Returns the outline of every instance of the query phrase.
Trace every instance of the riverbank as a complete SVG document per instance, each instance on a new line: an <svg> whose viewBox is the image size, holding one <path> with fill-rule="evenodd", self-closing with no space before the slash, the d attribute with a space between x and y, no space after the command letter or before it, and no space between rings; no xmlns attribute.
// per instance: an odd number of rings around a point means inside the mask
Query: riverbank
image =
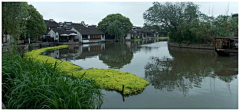
<svg viewBox="0 0 240 111"><path fill-rule="evenodd" d="M180 43L182 44L176 43L175 43L168 41L168 46L173 47L185 48L198 49L199 49L214 50L215 48L216 47L209 45L211 44L188 44Z"/></svg>
<svg viewBox="0 0 240 111"><path fill-rule="evenodd" d="M35 61L46 62L46 61L51 64L54 65L58 64L57 65L60 71L64 71L67 75L72 76L78 78L84 78L91 79L95 80L97 84L103 87L104 89L109 90L114 90L120 92L124 95L132 94L136 94L143 91L148 84L149 86L149 82L135 75L128 72L122 72L117 70L109 69L99 69L95 68L93 69L81 70L82 68L71 63L67 61L62 61L48 56L42 55L40 54L49 50L53 50L57 49L66 48L69 46L65 45L61 45L63 46L50 47L34 50L30 52L26 53L27 58L34 59Z"/></svg>

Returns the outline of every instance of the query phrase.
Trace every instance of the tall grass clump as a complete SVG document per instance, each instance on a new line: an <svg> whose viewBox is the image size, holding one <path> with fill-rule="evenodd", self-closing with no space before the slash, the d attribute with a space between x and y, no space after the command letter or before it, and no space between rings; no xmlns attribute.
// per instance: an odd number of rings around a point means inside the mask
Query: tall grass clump
<svg viewBox="0 0 240 111"><path fill-rule="evenodd" d="M101 89L95 82L94 80L81 78L75 78L67 75L62 71L60 71L56 64L54 65L50 63L46 62L42 62L36 61L31 58L22 58L19 53L15 52L11 54L9 53L3 54L2 59L2 101L8 109L34 109L49 108L54 109L59 108L66 109L72 109L99 108L102 103L102 95L100 91Z"/></svg>

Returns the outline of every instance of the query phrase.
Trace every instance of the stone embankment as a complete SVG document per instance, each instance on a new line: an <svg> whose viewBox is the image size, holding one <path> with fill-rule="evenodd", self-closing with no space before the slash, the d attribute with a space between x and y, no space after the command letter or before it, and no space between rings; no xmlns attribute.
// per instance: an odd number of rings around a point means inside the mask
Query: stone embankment
<svg viewBox="0 0 240 111"><path fill-rule="evenodd" d="M182 44L176 43L175 43L168 41L168 45L172 47L186 48L197 49L201 49L214 50L215 48L215 47L209 44L188 44L180 43Z"/></svg>

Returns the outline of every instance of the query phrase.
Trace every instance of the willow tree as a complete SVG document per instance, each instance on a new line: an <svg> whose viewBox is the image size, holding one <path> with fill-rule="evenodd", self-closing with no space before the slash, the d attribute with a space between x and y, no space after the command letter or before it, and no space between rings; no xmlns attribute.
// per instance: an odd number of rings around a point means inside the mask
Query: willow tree
<svg viewBox="0 0 240 111"><path fill-rule="evenodd" d="M114 22L110 24L107 28L107 31L109 35L114 36L115 36L116 41L118 39L120 39L118 40L123 39L124 35L124 31L121 27L121 23L118 21L114 21Z"/></svg>
<svg viewBox="0 0 240 111"><path fill-rule="evenodd" d="M20 39L19 38L21 34L26 32L26 21L28 18L28 13L27 9L28 5L26 2L2 2L2 29L3 33L6 32L14 37L14 41L16 45L16 41Z"/></svg>

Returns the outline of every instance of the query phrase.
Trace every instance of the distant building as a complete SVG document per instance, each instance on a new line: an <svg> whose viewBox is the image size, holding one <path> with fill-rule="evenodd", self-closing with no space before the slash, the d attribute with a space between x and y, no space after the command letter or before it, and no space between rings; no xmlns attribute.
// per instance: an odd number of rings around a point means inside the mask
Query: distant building
<svg viewBox="0 0 240 111"><path fill-rule="evenodd" d="M42 36L43 40L49 41L64 42L71 42L69 41L76 42L86 43L93 42L100 42L105 41L105 33L97 29L96 25L93 25L89 26L82 21L81 23L66 22L66 20L64 23L60 22L58 23L56 22L52 19L48 20L44 20L47 26L47 30L45 34Z"/></svg>

